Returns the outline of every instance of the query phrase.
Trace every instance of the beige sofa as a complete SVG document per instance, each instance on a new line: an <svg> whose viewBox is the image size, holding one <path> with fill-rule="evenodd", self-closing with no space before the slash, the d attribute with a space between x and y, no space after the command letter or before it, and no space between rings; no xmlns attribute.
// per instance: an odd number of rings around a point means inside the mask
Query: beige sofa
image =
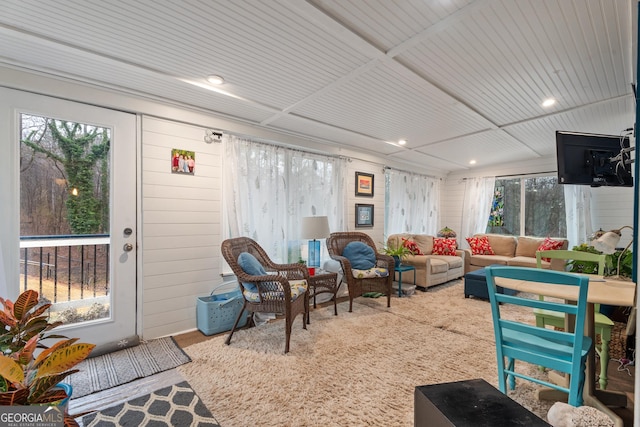
<svg viewBox="0 0 640 427"><path fill-rule="evenodd" d="M464 259L465 253L461 250L457 250L455 256L436 255L432 254L434 236L418 234L418 235L403 233L405 234L394 234L389 236L387 242L388 246L397 246L403 243L402 238L415 242L424 255L408 255L402 260L402 264L414 266L416 269L416 285L425 288L443 283L464 276ZM412 274L405 273L403 276L403 283L408 283Z"/></svg>
<svg viewBox="0 0 640 427"><path fill-rule="evenodd" d="M471 249L464 249L465 254L464 259L465 264L464 269L464 274L494 264L529 267L535 268L537 266L536 259L536 251L545 238L535 238L531 237L491 234L477 234L474 236L487 236L490 245L495 255L472 255ZM566 239L554 238L554 240L562 240L563 242L561 249L567 249L568 243ZM552 264L543 260L541 265L545 268L549 268ZM552 260L552 262L562 262L562 260Z"/></svg>

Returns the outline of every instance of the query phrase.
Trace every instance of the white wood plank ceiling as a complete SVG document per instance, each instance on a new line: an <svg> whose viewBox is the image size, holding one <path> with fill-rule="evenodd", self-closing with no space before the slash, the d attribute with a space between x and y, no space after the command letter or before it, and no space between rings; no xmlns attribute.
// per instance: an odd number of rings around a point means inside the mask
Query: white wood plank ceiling
<svg viewBox="0 0 640 427"><path fill-rule="evenodd" d="M36 70L195 107L265 127L312 138L332 146L379 155L438 174L555 155L555 130L568 130L617 134L634 125L635 107L631 83L635 81L637 3L632 0L186 0L3 0L0 4L0 63ZM225 77L222 94L207 89L206 75L217 74ZM549 96L558 102L547 110L540 105ZM405 147L395 144L400 138L409 140Z"/></svg>

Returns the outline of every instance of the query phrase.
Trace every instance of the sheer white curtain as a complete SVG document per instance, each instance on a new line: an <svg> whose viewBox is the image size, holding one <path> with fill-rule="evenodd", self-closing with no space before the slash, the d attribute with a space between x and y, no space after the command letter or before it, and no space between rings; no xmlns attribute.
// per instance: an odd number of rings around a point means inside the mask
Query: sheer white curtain
<svg viewBox="0 0 640 427"><path fill-rule="evenodd" d="M476 178L466 178L462 217L462 224L460 232L458 235L458 243L459 247L469 247L465 238L477 233L485 233L488 222L494 195L495 177L478 177Z"/></svg>
<svg viewBox="0 0 640 427"><path fill-rule="evenodd" d="M386 186L386 202L385 235L397 233L430 234L434 236L437 232L439 219L439 204L441 183L439 179L418 174L410 173L387 168L385 172Z"/></svg>
<svg viewBox="0 0 640 427"><path fill-rule="evenodd" d="M570 249L583 243L588 243L588 236L593 232L591 208L591 190L589 186L579 185L570 185L564 184L564 189L566 216L566 220L568 247Z"/></svg>
<svg viewBox="0 0 640 427"><path fill-rule="evenodd" d="M303 216L328 216L331 231L344 229L344 175L345 163L343 159L303 152L225 134L224 179L226 220L229 227L225 237L247 236L257 241L276 262L295 262L300 255L300 223Z"/></svg>

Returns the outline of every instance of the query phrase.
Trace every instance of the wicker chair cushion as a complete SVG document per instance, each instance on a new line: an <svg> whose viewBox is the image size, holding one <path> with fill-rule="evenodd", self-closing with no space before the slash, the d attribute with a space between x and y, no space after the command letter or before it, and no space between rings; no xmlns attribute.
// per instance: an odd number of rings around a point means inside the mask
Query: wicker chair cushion
<svg viewBox="0 0 640 427"><path fill-rule="evenodd" d="M308 287L307 282L304 278L300 280L290 280L289 283L291 287L291 291L292 301L294 301L301 295L305 293ZM253 292L250 291L245 287L243 294L247 301L256 303L261 302L260 295L257 291ZM265 300L283 300L283 294L282 290L277 292L272 292L264 293L263 296Z"/></svg>
<svg viewBox="0 0 640 427"><path fill-rule="evenodd" d="M368 278L385 277L389 276L389 271L385 268L376 267L364 270L352 269L352 273L354 278L361 279Z"/></svg>
<svg viewBox="0 0 640 427"><path fill-rule="evenodd" d="M256 276L262 276L267 274L264 268L256 258L251 254L247 252L242 252L238 257L237 263L243 271L249 275ZM243 285L246 290L250 292L257 292L257 286L253 283L243 282Z"/></svg>
<svg viewBox="0 0 640 427"><path fill-rule="evenodd" d="M376 264L376 255L374 249L362 242L355 241L347 244L344 249L342 255L350 261L352 269L367 270L373 268Z"/></svg>

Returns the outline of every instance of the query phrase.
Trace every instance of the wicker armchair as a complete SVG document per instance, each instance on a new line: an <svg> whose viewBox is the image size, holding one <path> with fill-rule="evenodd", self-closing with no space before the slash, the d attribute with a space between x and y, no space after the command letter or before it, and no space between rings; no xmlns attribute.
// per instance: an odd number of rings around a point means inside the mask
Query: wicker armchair
<svg viewBox="0 0 640 427"><path fill-rule="evenodd" d="M298 314L302 314L303 329L306 329L306 321L309 310L308 289L292 301L292 290L289 282L293 280L309 280L308 271L302 264L277 264L272 261L258 243L248 237L239 237L223 241L221 245L221 253L237 278L244 297L244 304L226 340L228 346L245 309L252 313L258 312L285 314L285 330L286 334L285 353L288 352L293 321ZM269 274L261 276L253 276L245 273L238 263L238 256L245 251L255 257ZM248 294L242 283L252 283L256 285L259 298L247 299Z"/></svg>
<svg viewBox="0 0 640 427"><path fill-rule="evenodd" d="M372 239L367 234L359 232L333 232L327 239L327 245L330 256L341 263L342 269L347 282L349 295L349 312L352 312L353 299L362 295L366 292L375 291L383 293L387 296L387 307L390 307L392 287L392 283L394 275L394 259L390 256L378 253L375 245ZM362 278L354 277L350 261L346 257L342 256L344 249L348 244L355 241L359 241L365 243L373 249L376 254L376 267L388 269L388 273L386 277L368 277Z"/></svg>

